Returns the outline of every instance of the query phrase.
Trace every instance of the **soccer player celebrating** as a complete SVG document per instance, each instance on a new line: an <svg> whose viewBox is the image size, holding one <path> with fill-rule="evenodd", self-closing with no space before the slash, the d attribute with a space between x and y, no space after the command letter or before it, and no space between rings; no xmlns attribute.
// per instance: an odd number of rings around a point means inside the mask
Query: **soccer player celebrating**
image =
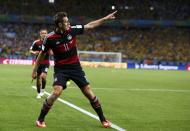
<svg viewBox="0 0 190 131"><path fill-rule="evenodd" d="M76 40L76 36L80 34L83 34L84 31L89 30L101 25L102 24L106 21L108 20L115 19L115 15L117 11L114 12L102 18L88 23L89 24L83 25L79 25L71 26L68 18L66 13L64 12L58 12L54 17L55 26L55 30L47 35L44 41L42 49L38 57L35 65L33 69L32 76L33 80L35 77L36 79L37 69L40 64L40 61L44 58L45 54L51 49L53 51L54 57L54 64L55 62L54 71L54 76L53 91L51 95L46 99L42 106L40 114L36 122L37 127L46 127L44 119L48 112L51 108L56 99L60 96L63 90L66 89L66 82L71 79L75 82L82 92L87 98L95 111L98 115L103 127L106 128L110 127L110 123L105 117L102 110L101 105L98 99L93 92L91 88L83 70L82 69L77 52Z"/></svg>
<svg viewBox="0 0 190 131"><path fill-rule="evenodd" d="M46 84L46 79L47 73L49 66L49 53L46 53L44 60L40 62L37 70L37 79L36 83L37 91L38 95L37 96L38 100L40 98L42 98L40 97L44 95L44 91ZM42 49L42 47L43 41L45 37L47 34L47 30L45 29L41 29L39 33L40 35L40 39L35 40L30 48L30 53L34 54L35 56L36 54L36 59Z"/></svg>

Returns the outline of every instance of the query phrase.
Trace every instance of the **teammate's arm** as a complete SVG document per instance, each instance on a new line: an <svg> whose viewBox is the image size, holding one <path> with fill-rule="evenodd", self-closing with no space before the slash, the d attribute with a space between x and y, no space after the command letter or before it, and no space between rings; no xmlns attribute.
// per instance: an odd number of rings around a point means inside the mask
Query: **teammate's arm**
<svg viewBox="0 0 190 131"><path fill-rule="evenodd" d="M41 52L37 50L38 46L37 48L36 42L35 40L30 48L29 52L35 55L37 55Z"/></svg>
<svg viewBox="0 0 190 131"><path fill-rule="evenodd" d="M105 21L115 19L115 14L118 12L116 11L112 13L107 15L108 16L106 16L102 18L88 23L89 24L84 25L84 29L86 30L95 28L95 27L99 26L105 22Z"/></svg>
<svg viewBox="0 0 190 131"><path fill-rule="evenodd" d="M39 66L41 61L45 58L45 54L47 54L41 51L38 56L35 64L32 71L32 79L35 79L37 75L37 70Z"/></svg>
<svg viewBox="0 0 190 131"><path fill-rule="evenodd" d="M30 49L30 53L35 54L33 55L37 55L41 52L39 51L34 51Z"/></svg>

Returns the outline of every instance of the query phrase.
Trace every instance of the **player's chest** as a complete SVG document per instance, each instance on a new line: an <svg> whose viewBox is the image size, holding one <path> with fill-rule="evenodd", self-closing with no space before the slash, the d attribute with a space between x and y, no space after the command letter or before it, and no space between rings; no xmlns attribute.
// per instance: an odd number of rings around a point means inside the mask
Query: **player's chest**
<svg viewBox="0 0 190 131"><path fill-rule="evenodd" d="M42 43L37 43L36 46L37 50L41 50L42 48Z"/></svg>
<svg viewBox="0 0 190 131"><path fill-rule="evenodd" d="M57 38L53 40L53 44L54 46L58 46L66 44L75 44L75 40L74 42L75 37L74 37L70 34L66 34L68 35L64 35Z"/></svg>
<svg viewBox="0 0 190 131"><path fill-rule="evenodd" d="M53 41L53 47L52 48L58 51L61 50L69 51L70 49L76 46L76 38L71 35L65 35L67 36L63 36L58 38Z"/></svg>

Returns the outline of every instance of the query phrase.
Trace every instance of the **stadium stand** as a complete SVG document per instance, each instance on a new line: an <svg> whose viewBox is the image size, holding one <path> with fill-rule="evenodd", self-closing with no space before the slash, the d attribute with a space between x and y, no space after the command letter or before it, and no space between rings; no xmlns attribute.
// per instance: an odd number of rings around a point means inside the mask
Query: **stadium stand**
<svg viewBox="0 0 190 131"><path fill-rule="evenodd" d="M190 61L190 51L189 53L190 43L189 30L181 28L157 28L139 29L135 28L123 29L112 29L108 28L106 29L99 29L89 32L88 35L80 36L78 42L78 46L79 50L95 51L99 51L110 52L108 51L117 52L122 52L123 56L123 62L132 61L158 64L159 62L166 63L170 64L175 62L175 64L183 63L184 64ZM28 51L31 44L33 40L37 38L38 34L38 30L45 25L11 24L0 24L0 57L9 58L13 58L32 59Z"/></svg>
<svg viewBox="0 0 190 131"><path fill-rule="evenodd" d="M68 14L71 16L80 16L95 17L99 17L108 13L113 8L112 6L118 10L119 10L119 14L117 17L125 19L148 19L161 20L165 19L176 20L185 20L190 19L190 16L188 15L190 4L189 0L178 0L174 1L170 0L165 1L155 0L149 0L151 1L143 0L108 0L94 0L96 1L88 0L82 0L84 1L74 0L70 1L66 0L55 0L56 11L57 10L63 10L70 13ZM21 15L35 15L33 14L40 16L52 16L55 12L54 4L48 3L48 0L19 0L15 1L9 0L5 0L7 1L1 1L0 8L1 8L0 13L1 14L14 15L12 14Z"/></svg>
<svg viewBox="0 0 190 131"><path fill-rule="evenodd" d="M160 63L170 65L186 64L190 62L190 35L189 28L185 28L169 27L165 28L152 26L144 28L128 27L127 24L117 28L102 27L88 33L88 35L80 36L78 40L78 46L79 50L93 51L118 52L122 52L123 56L123 62L132 62L152 64L158 64ZM190 18L188 14L190 5L190 1L160 1L156 0L152 1L146 1L142 2L141 0L132 1L118 0L119 1L111 0L106 0L103 2L100 0L93 1L89 0L80 1L76 0L68 1L56 0L55 7L56 5L57 10L64 10L68 12L71 17L79 16L83 20L83 16L90 18L95 18L99 16L102 16L111 10L112 6L119 10L118 19L123 19L127 20L136 19L142 20L146 19L153 20L189 20ZM44 28L48 28L48 30L52 30L52 25L45 24L41 24L14 22L1 22L0 27L0 58L31 59L34 57L30 55L28 51L33 41L37 38L39 29ZM55 12L54 6L46 0L19 0L17 1L7 0L5 1L1 1L0 8L0 15L14 16L18 16L22 15L27 16L33 16L34 14L38 16L52 16ZM87 2L89 6L85 6Z"/></svg>

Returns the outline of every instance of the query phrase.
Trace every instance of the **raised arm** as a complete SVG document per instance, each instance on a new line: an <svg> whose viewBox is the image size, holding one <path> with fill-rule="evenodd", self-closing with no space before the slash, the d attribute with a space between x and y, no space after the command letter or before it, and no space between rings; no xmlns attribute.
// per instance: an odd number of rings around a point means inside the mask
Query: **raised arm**
<svg viewBox="0 0 190 131"><path fill-rule="evenodd" d="M85 30L92 29L101 25L106 21L109 20L115 19L115 14L118 12L116 11L112 13L107 15L107 16L104 17L94 21L87 23L89 24L84 25L84 28Z"/></svg>

